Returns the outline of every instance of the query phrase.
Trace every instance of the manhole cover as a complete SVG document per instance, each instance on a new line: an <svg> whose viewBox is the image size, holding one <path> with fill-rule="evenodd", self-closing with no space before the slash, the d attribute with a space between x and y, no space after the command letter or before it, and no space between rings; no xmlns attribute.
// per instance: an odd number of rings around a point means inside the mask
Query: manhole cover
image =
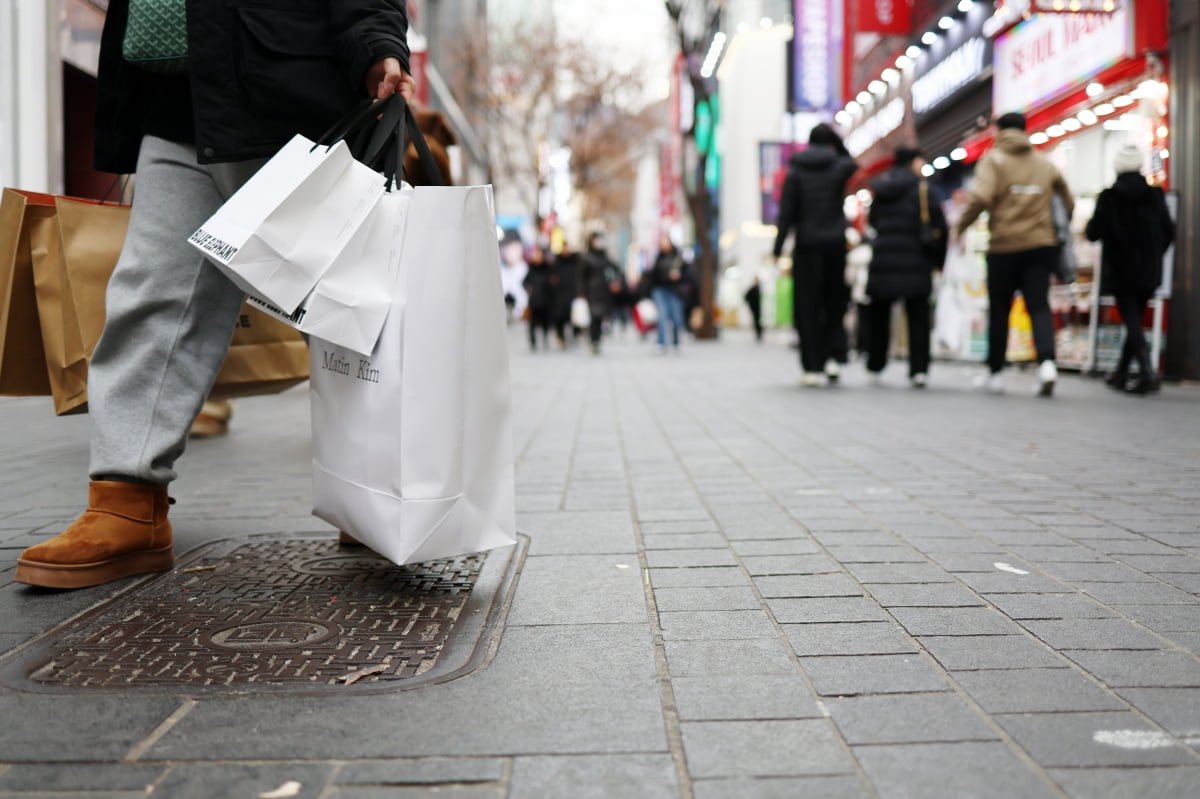
<svg viewBox="0 0 1200 799"><path fill-rule="evenodd" d="M238 692L272 688L339 691L407 687L461 675L481 662L484 632L496 629L522 544L493 552L399 567L361 547L342 547L330 539L287 538L258 541L219 541L182 558L174 571L145 581L15 653L2 670L7 682L30 691L75 692L99 689Z"/></svg>

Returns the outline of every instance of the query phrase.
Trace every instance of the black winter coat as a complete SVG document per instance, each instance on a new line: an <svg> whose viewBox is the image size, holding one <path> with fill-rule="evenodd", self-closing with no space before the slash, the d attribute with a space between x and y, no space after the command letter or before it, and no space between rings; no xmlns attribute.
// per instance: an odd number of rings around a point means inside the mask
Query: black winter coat
<svg viewBox="0 0 1200 799"><path fill-rule="evenodd" d="M845 229L847 225L843 208L845 185L857 169L856 163L849 157L838 153L831 146L811 145L790 158L786 177L782 188L776 237L773 250L775 256L779 257L789 231L795 230L794 249L822 249L845 246Z"/></svg>
<svg viewBox="0 0 1200 799"><path fill-rule="evenodd" d="M554 299L554 288L551 283L550 267L545 263L530 263L523 285L528 296L528 305L531 310L540 312L549 311Z"/></svg>
<svg viewBox="0 0 1200 799"><path fill-rule="evenodd" d="M941 266L930 261L922 251L919 238L920 222L920 179L906 167L890 169L872 183L873 199L869 214L869 222L875 233L866 291L871 298L885 300L927 296L932 293L932 270ZM930 189L927 202L931 225L942 233L942 241L946 241L948 226L940 204Z"/></svg>
<svg viewBox="0 0 1200 799"><path fill-rule="evenodd" d="M1170 216L1162 188L1149 186L1142 175L1135 173L1124 173L1118 176L1113 186L1102 191L1098 197L1092 219L1086 225L1085 234L1089 240L1102 242L1101 259L1101 293L1136 296L1145 301L1153 295L1163 279L1163 258L1175 235L1175 225Z"/></svg>
<svg viewBox="0 0 1200 799"><path fill-rule="evenodd" d="M110 0L101 43L96 124L96 168L123 174L135 171L141 137L147 132L178 142L195 144L200 163L228 162L270 157L297 132L315 139L366 95L366 72L385 57L396 57L406 71L409 67L405 0L292 0L270 3L259 0L187 0L189 64L187 76L160 76L124 62L121 51L130 0Z"/></svg>
<svg viewBox="0 0 1200 799"><path fill-rule="evenodd" d="M577 253L566 253L555 256L549 268L549 281L551 285L553 298L552 316L555 320L565 322L569 320L572 302L578 296L581 266L581 256Z"/></svg>
<svg viewBox="0 0 1200 799"><path fill-rule="evenodd" d="M682 297L687 285L687 265L682 256L678 251L673 250L669 252L659 252L649 273L646 278L650 289L663 288L670 290Z"/></svg>
<svg viewBox="0 0 1200 799"><path fill-rule="evenodd" d="M590 312L593 318L600 318L609 314L625 287L623 275L620 269L603 250L590 250L583 256L581 274L581 290L588 299ZM618 284L618 289L615 293L610 286L614 283Z"/></svg>

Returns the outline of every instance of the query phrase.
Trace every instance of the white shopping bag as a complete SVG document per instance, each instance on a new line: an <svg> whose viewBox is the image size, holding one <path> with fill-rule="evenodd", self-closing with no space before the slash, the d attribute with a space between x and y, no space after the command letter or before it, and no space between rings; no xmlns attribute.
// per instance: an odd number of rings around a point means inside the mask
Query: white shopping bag
<svg viewBox="0 0 1200 799"><path fill-rule="evenodd" d="M580 297L576 297L572 302L570 310L570 320L573 327L578 328L586 328L590 325L591 317L589 304L586 298Z"/></svg>
<svg viewBox="0 0 1200 799"><path fill-rule="evenodd" d="M313 142L298 133L189 237L190 241L247 293L263 299L291 315L353 237L384 192L384 177L353 158L345 141L314 148Z"/></svg>
<svg viewBox="0 0 1200 799"><path fill-rule="evenodd" d="M636 308L640 319L643 325L650 326L657 324L659 317L659 312L657 304L651 299L645 298L636 303Z"/></svg>
<svg viewBox="0 0 1200 799"><path fill-rule="evenodd" d="M399 565L476 552L515 543L515 503L508 352L491 186L469 187L418 187L400 192L409 196L392 306L376 348L368 358L314 336L310 338L314 513Z"/></svg>
<svg viewBox="0 0 1200 799"><path fill-rule="evenodd" d="M392 291L398 266L405 216L411 196L408 192L385 192L357 232L297 308L290 314L256 296L248 296L247 301L264 312L306 333L363 355L370 355L375 347L392 303Z"/></svg>

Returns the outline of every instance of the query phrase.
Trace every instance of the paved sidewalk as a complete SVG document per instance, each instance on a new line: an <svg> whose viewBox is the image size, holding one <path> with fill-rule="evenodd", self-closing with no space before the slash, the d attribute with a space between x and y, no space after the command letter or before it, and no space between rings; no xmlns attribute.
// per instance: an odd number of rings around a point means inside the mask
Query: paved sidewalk
<svg viewBox="0 0 1200 799"><path fill-rule="evenodd" d="M292 796L334 799L389 797L731 797L1180 797L1200 795L1200 390L1172 385L1148 399L1116 395L1097 380L1064 374L1053 401L1032 398L1033 373L1012 373L1005 397L972 392L970 367L937 363L926 391L909 389L902 362L891 365L881 386L868 386L862 367L851 366L836 389L800 389L795 354L779 340L756 346L742 331L662 357L628 333L595 358L584 350L527 353L523 330L512 330L520 530L530 539L503 621L482 668L449 682L375 694L34 692L0 684L0 797L225 797ZM193 442L181 463L172 516L180 552L223 538L335 534L308 513L308 397L301 387L277 397L240 400L228 438ZM0 399L0 653L34 645L37 636L142 581L65 593L39 592L10 582L19 549L57 532L85 501L86 417L54 418L47 399Z"/></svg>

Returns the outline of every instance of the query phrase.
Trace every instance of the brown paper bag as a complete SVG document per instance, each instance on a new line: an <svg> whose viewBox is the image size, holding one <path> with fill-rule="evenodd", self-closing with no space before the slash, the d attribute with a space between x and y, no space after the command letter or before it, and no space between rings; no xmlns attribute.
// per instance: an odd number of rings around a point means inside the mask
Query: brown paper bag
<svg viewBox="0 0 1200 799"><path fill-rule="evenodd" d="M239 317L230 349L210 395L210 399L220 399L278 393L305 381L309 375L309 359L308 346L299 331L245 304Z"/></svg>
<svg viewBox="0 0 1200 799"><path fill-rule="evenodd" d="M56 415L86 412L88 364L104 322L104 294L107 283L122 248L129 217L129 206L55 197L55 215L34 220L30 235L31 252L45 357Z"/></svg>
<svg viewBox="0 0 1200 799"><path fill-rule="evenodd" d="M4 189L0 203L0 395L31 396L48 395L50 391L37 307L29 240L30 225L26 221L54 214L53 196Z"/></svg>

